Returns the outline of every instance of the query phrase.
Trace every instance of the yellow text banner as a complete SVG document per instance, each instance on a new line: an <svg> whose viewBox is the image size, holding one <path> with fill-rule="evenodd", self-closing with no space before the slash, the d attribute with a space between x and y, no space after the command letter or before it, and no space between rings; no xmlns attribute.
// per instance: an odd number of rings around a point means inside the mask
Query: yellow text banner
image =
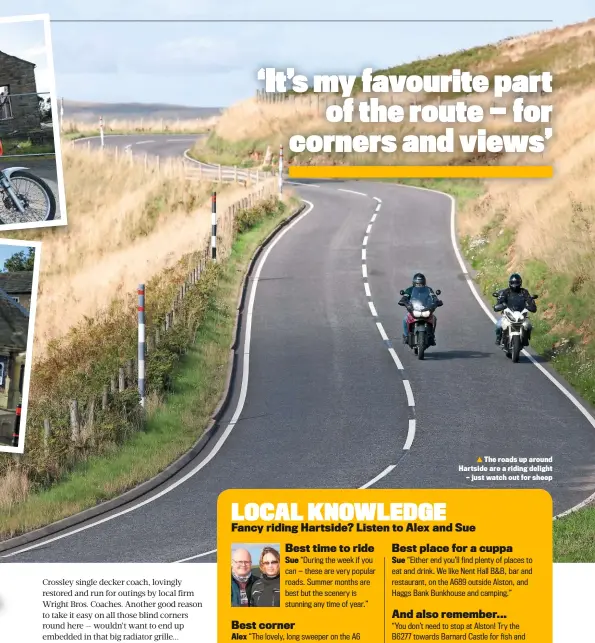
<svg viewBox="0 0 595 643"><path fill-rule="evenodd" d="M355 641L362 643L405 641L523 641L527 643L552 643L552 499L543 490L226 490L218 498L218 641Z"/></svg>
<svg viewBox="0 0 595 643"><path fill-rule="evenodd" d="M553 177L553 166L481 166L477 165L455 166L308 166L290 166L288 172L290 179L376 179L419 178L455 178L492 179L497 178L512 179L549 178Z"/></svg>

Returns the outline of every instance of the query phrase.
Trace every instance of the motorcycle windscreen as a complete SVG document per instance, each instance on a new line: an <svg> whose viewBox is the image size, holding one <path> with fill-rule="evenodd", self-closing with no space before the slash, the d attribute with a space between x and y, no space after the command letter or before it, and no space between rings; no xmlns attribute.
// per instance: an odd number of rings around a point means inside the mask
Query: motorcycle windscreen
<svg viewBox="0 0 595 643"><path fill-rule="evenodd" d="M435 296L432 292L429 287L414 287L411 292L410 300L414 310L422 310L426 308L433 308L435 305Z"/></svg>
<svg viewBox="0 0 595 643"><path fill-rule="evenodd" d="M525 298L521 293L515 293L511 292L508 297L507 302L508 308L513 311L517 312L521 312L526 307L526 303Z"/></svg>

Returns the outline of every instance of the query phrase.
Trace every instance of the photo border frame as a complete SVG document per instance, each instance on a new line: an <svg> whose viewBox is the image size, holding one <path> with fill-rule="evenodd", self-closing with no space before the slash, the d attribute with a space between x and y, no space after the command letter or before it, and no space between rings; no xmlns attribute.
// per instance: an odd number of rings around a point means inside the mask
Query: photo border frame
<svg viewBox="0 0 595 643"><path fill-rule="evenodd" d="M21 418L19 430L19 443L17 447L0 445L0 453L6 453L23 454L27 427L27 417L31 372L32 368L36 313L38 297L42 241L29 241L8 239L0 237L0 247L14 246L22 249L31 247L35 248L35 255L33 273L31 297L29 312L29 323L27 335L26 356L21 407ZM15 248L15 253L20 251Z"/></svg>
<svg viewBox="0 0 595 643"><path fill-rule="evenodd" d="M51 227L60 227L68 225L65 188L63 172L62 149L60 134L60 116L56 90L55 71L51 33L51 22L49 13L0 17L0 25L10 23L43 21L46 54L47 58L50 89L50 100L52 111L52 127L53 131L58 192L60 207L58 211L60 218L49 221L0 225L0 234L4 231L18 230L41 229Z"/></svg>

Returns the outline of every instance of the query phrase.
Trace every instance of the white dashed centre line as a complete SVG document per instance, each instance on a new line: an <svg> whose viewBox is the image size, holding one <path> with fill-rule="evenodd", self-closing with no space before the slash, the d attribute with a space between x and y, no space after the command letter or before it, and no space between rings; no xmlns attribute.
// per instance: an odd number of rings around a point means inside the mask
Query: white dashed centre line
<svg viewBox="0 0 595 643"><path fill-rule="evenodd" d="M409 380L403 380L403 382L405 389L409 406L415 406L414 398Z"/></svg>
<svg viewBox="0 0 595 643"><path fill-rule="evenodd" d="M382 322L377 322L377 326L381 336L384 341L388 341L389 339L381 323Z"/></svg>
<svg viewBox="0 0 595 643"><path fill-rule="evenodd" d="M403 379L403 383L406 395L409 412L409 419L407 437L402 451L409 451L411 447L416 433L415 402L411 386L409 380ZM364 287L366 296L371 313L374 318L378 318L378 313L371 298L370 286L368 280L368 276L366 260L367 256L366 249L362 249L362 271L364 282ZM381 322L376 322L377 327L381 337L388 349L389 353L399 371L405 370ZM363 246L367 246L372 229L372 225L376 219L381 206L381 200L376 197L372 197L379 202L366 229L366 233L363 240ZM367 488L392 471L396 466L396 464L389 466L381 473L361 488Z"/></svg>
<svg viewBox="0 0 595 643"><path fill-rule="evenodd" d="M409 450L414 439L416 430L416 419L410 419L409 422L408 433L407 440L402 450Z"/></svg>

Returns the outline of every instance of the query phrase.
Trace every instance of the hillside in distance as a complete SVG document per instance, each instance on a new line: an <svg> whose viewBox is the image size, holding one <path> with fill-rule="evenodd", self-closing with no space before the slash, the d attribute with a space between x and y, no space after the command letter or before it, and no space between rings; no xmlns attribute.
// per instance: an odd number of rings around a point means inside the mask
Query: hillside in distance
<svg viewBox="0 0 595 643"><path fill-rule="evenodd" d="M71 121L90 123L98 121L100 115L106 120L118 120L137 121L142 119L153 120L163 119L168 120L177 120L204 119L219 115L223 108L199 107L166 104L162 103L102 103L79 101L64 99L64 118Z"/></svg>

